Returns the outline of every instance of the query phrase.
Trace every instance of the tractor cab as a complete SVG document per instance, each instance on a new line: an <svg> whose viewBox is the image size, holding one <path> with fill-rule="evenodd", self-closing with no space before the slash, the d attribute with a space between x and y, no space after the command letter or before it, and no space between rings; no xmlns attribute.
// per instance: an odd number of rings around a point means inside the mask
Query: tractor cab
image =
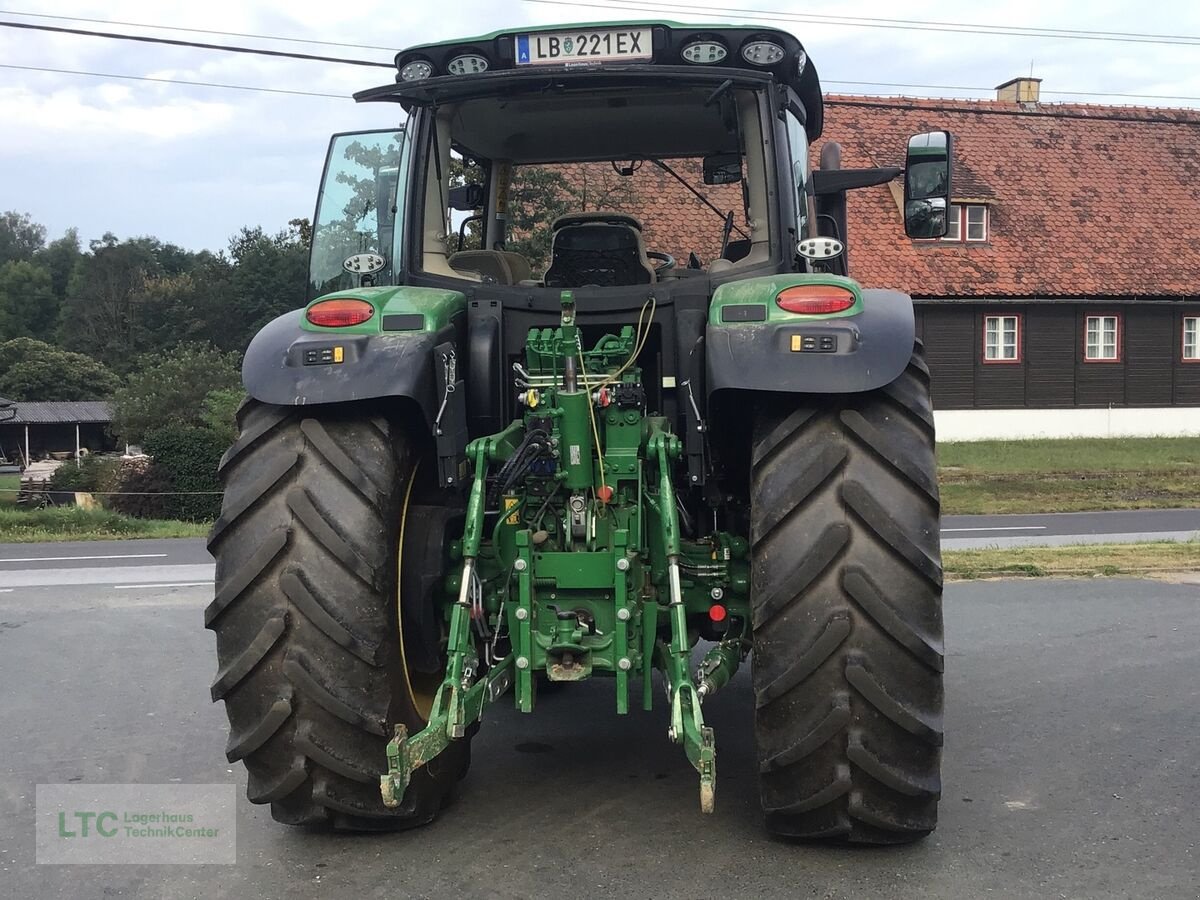
<svg viewBox="0 0 1200 900"><path fill-rule="evenodd" d="M702 279L721 281L757 274L814 269L796 253L796 242L810 234L808 142L820 134L821 100L816 73L798 41L791 34L731 28L703 31L655 23L520 34L504 33L458 43L414 48L397 56L397 83L360 93L357 100L398 103L408 115L403 130L334 138L317 216L311 285L313 293L360 286L362 273L342 271L341 261L357 252L377 252L386 262L371 282L479 285L525 294L568 287L622 290Z"/></svg>

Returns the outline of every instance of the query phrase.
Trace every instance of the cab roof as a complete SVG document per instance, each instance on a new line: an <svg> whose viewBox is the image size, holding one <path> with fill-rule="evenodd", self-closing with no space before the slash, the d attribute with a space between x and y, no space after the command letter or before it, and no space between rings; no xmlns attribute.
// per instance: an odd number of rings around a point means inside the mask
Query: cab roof
<svg viewBox="0 0 1200 900"><path fill-rule="evenodd" d="M486 93L487 85L513 84L504 74L534 77L570 73L572 82L592 74L671 80L678 80L690 72L707 79L720 74L738 81L763 81L763 75L794 88L807 113L806 130L811 141L820 136L823 121L822 98L818 75L797 37L778 28L738 25L694 25L662 20L626 20L537 26L414 46L396 54L397 83L356 93L356 101L392 100L410 107L430 104L455 95ZM610 58L594 62L576 57L563 62L545 61L535 64L517 60L517 47L522 38L559 34L612 33L624 31L650 32L652 45L635 58ZM683 49L698 42L720 45L726 51L719 61L691 63L683 56ZM773 63L752 64L742 52L754 42L770 42L783 50L779 59ZM450 74L450 63L461 57L482 58L484 67L469 74ZM429 74L421 79L405 80L398 74L413 63L428 63Z"/></svg>

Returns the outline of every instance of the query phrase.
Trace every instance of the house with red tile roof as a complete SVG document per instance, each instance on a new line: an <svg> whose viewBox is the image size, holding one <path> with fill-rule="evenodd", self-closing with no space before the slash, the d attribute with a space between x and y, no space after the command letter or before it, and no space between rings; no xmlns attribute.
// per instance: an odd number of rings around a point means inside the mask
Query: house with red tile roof
<svg viewBox="0 0 1200 900"><path fill-rule="evenodd" d="M900 288L914 296L942 432L957 437L1014 435L1200 433L1200 111L1040 103L1036 79L1018 79L1000 87L996 100L979 101L829 96L824 141L838 141L845 168L897 164L900 137L943 127L955 136L955 166L950 234L940 241L911 240L903 234L901 183L854 191L849 195L847 223L850 273L867 286Z"/></svg>

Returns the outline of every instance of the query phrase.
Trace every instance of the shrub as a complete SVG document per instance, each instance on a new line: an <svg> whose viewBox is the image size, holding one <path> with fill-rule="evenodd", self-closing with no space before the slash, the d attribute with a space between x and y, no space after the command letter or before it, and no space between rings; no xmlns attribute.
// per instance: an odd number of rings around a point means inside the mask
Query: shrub
<svg viewBox="0 0 1200 900"><path fill-rule="evenodd" d="M117 472L120 467L120 460L111 457L89 456L84 458L80 466L76 466L72 461L59 467L51 476L49 484L51 490L56 491L85 492L105 492L114 490Z"/></svg>
<svg viewBox="0 0 1200 900"><path fill-rule="evenodd" d="M180 424L171 424L147 432L144 445L146 451L153 459L152 470L159 470L171 484L168 490L183 493L165 498L166 518L194 521L213 520L220 513L220 489L217 477L217 467L226 448L226 442L222 436L207 428Z"/></svg>
<svg viewBox="0 0 1200 900"><path fill-rule="evenodd" d="M105 506L124 515L147 519L168 519L168 505L174 498L166 494L172 489L170 477L161 467L154 464L149 458L124 461L119 470L114 489L117 493L107 498Z"/></svg>

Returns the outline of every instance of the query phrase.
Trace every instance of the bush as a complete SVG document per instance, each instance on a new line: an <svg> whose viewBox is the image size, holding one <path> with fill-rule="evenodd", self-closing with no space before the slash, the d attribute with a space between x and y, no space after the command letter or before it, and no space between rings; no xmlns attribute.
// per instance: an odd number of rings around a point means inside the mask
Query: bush
<svg viewBox="0 0 1200 900"><path fill-rule="evenodd" d="M106 498L105 506L124 515L145 519L168 519L168 504L173 498L167 495L172 488L169 476L160 466L156 466L149 458L124 461L119 470L114 490L118 493Z"/></svg>
<svg viewBox="0 0 1200 900"><path fill-rule="evenodd" d="M190 521L214 520L219 513L221 496L216 470L227 445L223 437L208 428L178 424L172 424L146 432L144 447L153 460L151 471L157 470L165 476L170 485L168 490L178 492L213 492L209 493L184 493L164 498L166 515L160 517Z"/></svg>
<svg viewBox="0 0 1200 900"><path fill-rule="evenodd" d="M71 461L59 467L52 475L49 484L51 490L56 491L83 492L106 492L114 490L114 486L120 466L120 460L111 457L89 456L84 458L81 465L76 467Z"/></svg>

